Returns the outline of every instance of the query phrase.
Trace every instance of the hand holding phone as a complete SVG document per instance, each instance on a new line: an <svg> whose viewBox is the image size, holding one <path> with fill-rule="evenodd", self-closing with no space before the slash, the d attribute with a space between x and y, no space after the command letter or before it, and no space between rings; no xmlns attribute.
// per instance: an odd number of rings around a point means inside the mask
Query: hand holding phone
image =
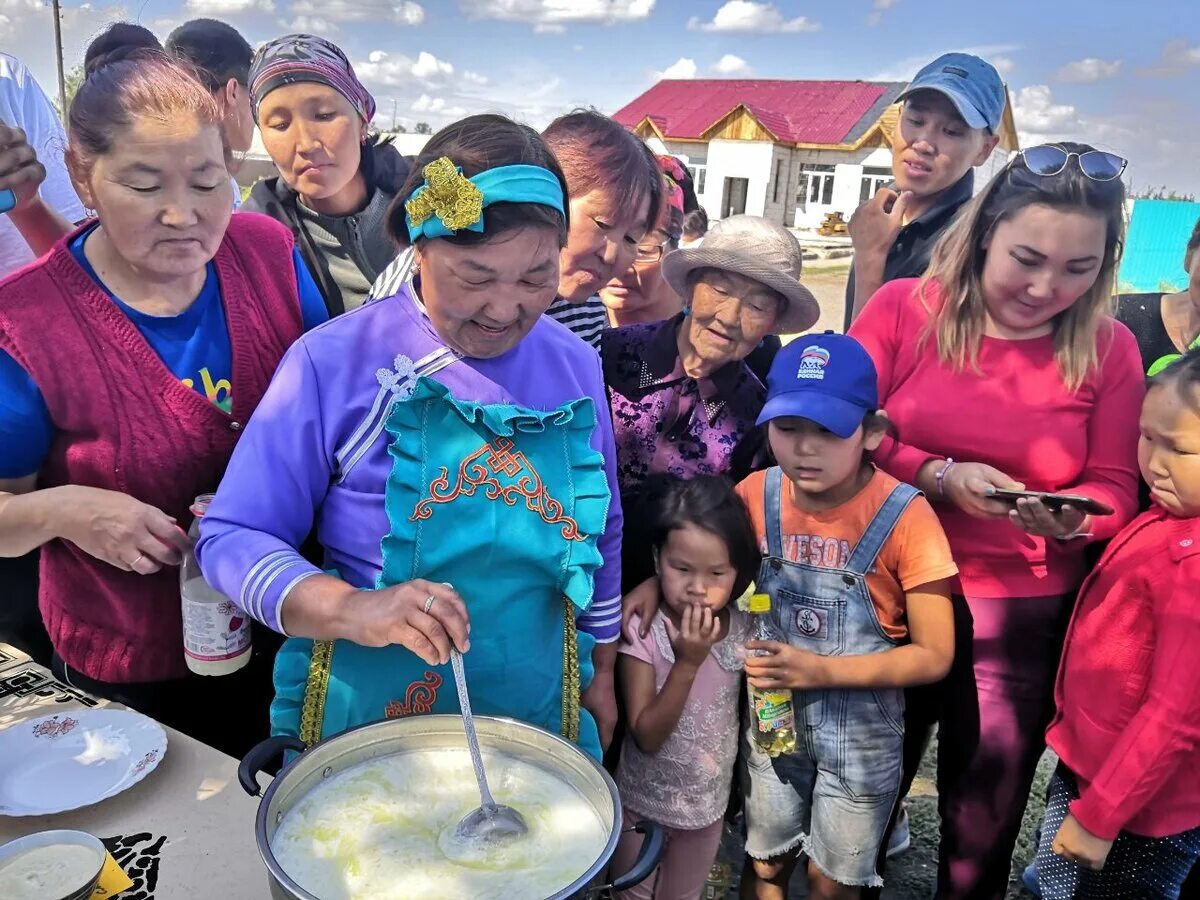
<svg viewBox="0 0 1200 900"><path fill-rule="evenodd" d="M1062 493L1021 490L1006 490L993 487L987 492L990 497L1009 504L1015 508L1018 499L1038 499L1045 507L1053 512L1058 512L1068 505L1086 514L1098 516L1114 515L1115 510L1106 504L1085 496Z"/></svg>
<svg viewBox="0 0 1200 900"><path fill-rule="evenodd" d="M23 131L0 121L0 213L7 213L24 204L35 196L41 183L45 180L46 170L38 160Z"/></svg>

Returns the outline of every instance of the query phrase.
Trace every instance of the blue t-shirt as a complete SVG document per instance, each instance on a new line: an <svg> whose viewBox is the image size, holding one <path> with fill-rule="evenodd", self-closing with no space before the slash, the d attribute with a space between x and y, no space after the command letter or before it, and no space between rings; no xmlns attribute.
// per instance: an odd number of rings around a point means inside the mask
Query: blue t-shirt
<svg viewBox="0 0 1200 900"><path fill-rule="evenodd" d="M231 345L220 286L214 265L210 261L203 289L189 308L179 315L162 317L147 315L123 303L104 286L82 250L91 229L74 239L69 249L90 277L109 294L175 376L225 411L232 410ZM18 478L39 471L52 442L54 427L44 400L34 380L11 356L0 349L0 478ZM304 330L309 330L329 318L326 306L298 251L292 250Z"/></svg>

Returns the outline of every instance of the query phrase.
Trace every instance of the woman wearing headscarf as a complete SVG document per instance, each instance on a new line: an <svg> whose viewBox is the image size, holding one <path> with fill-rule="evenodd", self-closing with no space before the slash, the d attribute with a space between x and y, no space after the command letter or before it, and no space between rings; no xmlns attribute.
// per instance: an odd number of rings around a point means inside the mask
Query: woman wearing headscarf
<svg viewBox="0 0 1200 900"><path fill-rule="evenodd" d="M621 511L616 489L615 453L598 356L543 314L558 292L560 255L574 214L559 165L537 132L497 115L480 115L449 125L428 142L389 218L389 231L401 246L412 245L419 274L390 297L380 298L304 337L287 354L204 519L198 554L205 577L254 618L291 637L277 658L273 729L311 743L364 722L431 712L458 712L449 651L462 650L475 712L515 717L563 734L597 756L616 719L611 670L619 628ZM306 561L297 549L314 526L326 554L321 568Z"/></svg>
<svg viewBox="0 0 1200 900"><path fill-rule="evenodd" d="M329 41L306 34L291 34L269 42L256 52L250 71L250 100L266 149L281 174L256 183L242 209L264 213L289 226L332 316L356 307L366 300L372 284L396 256L396 247L386 232L387 211L409 172L408 163L393 146L368 134L376 106L374 99L358 79L345 53Z"/></svg>

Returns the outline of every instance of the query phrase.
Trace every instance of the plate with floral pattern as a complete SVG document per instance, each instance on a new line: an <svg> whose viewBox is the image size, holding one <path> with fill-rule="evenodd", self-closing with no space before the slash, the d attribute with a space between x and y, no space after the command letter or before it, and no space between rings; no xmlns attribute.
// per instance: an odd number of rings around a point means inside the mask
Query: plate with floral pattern
<svg viewBox="0 0 1200 900"><path fill-rule="evenodd" d="M159 764L166 751L167 735L159 723L133 710L100 708L72 710L19 721L0 732L0 815L23 816L52 814L91 805L116 795L142 780Z"/></svg>

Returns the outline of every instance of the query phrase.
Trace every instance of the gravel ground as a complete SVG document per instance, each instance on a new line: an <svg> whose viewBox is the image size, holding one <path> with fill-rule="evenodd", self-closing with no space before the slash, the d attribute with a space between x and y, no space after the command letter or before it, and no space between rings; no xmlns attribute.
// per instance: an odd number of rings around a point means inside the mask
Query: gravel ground
<svg viewBox="0 0 1200 900"><path fill-rule="evenodd" d="M935 741L931 746L909 798L911 846L908 851L890 860L885 875L884 900L928 900L933 897L936 882L939 829L934 772ZM1007 900L1028 900L1031 896L1020 887L1020 874L1033 857L1035 831L1040 823L1045 790L1054 766L1053 756L1048 752L1042 759L1036 776L1021 832L1014 854ZM741 867L742 853L741 836L727 829L724 851L726 858L733 862L734 881L727 900L737 899L737 877ZM790 899L808 897L806 887L797 876L789 894Z"/></svg>

